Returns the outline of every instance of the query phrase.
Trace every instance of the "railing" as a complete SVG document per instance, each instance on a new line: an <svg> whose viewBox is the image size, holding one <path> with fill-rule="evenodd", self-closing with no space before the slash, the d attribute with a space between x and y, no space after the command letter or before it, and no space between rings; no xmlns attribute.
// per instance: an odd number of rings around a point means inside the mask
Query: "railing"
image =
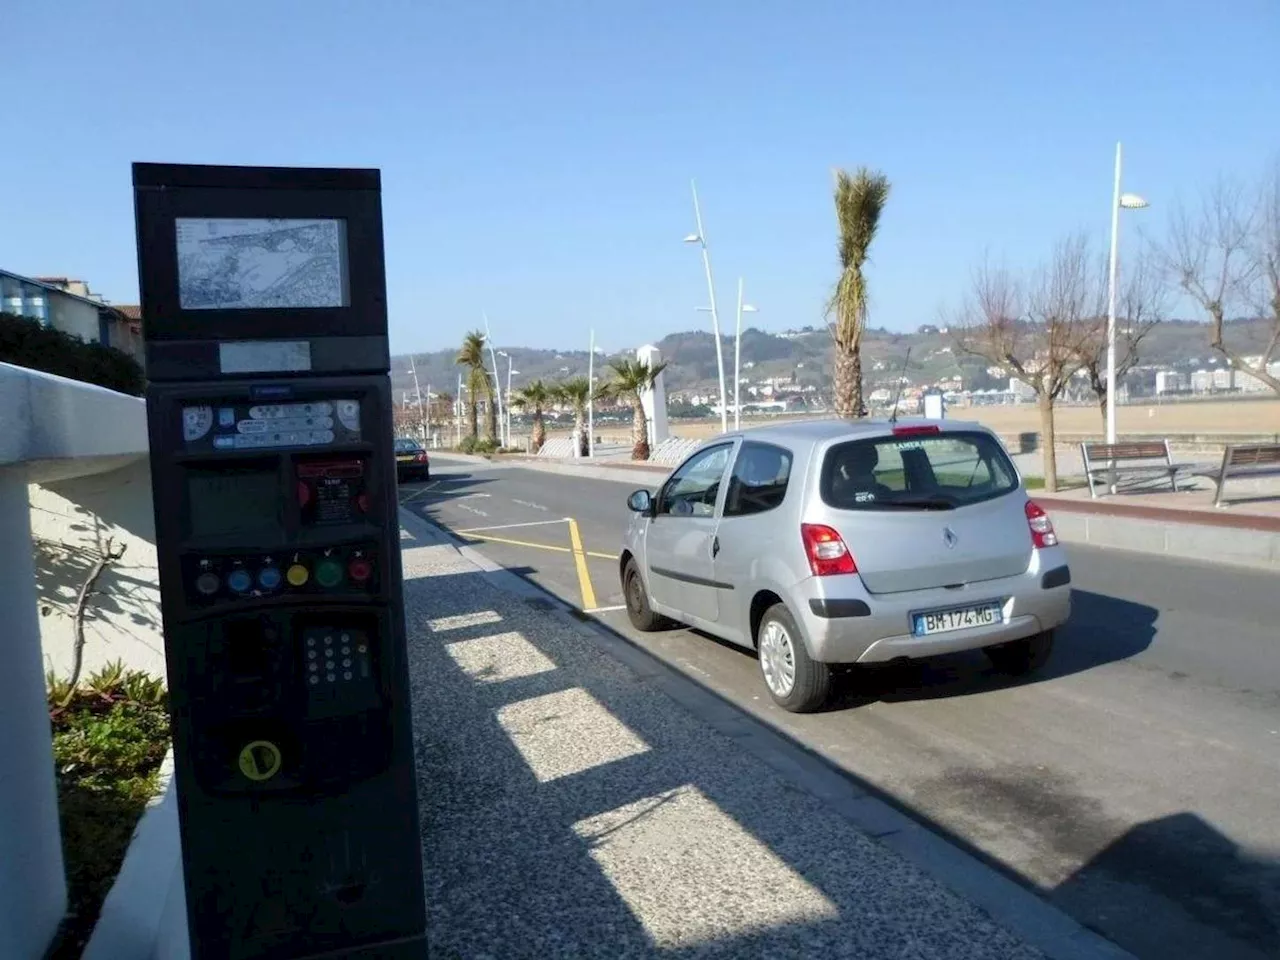
<svg viewBox="0 0 1280 960"><path fill-rule="evenodd" d="M75 617L83 618L85 665L123 657L127 664L163 674L163 649L156 626L158 617L144 402L138 398L45 373L0 363L0 552L0 609L4 616L5 665L0 672L0 932L0 958L43 956L65 914L67 901L45 683L46 664L64 676L74 655ZM77 598L100 553L119 554L120 569L100 572L90 618Z"/></svg>

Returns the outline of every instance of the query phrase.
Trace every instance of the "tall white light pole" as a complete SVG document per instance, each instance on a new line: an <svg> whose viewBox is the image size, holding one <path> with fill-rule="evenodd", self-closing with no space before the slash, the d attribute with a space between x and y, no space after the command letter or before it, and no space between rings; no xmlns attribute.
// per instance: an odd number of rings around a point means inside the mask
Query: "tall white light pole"
<svg viewBox="0 0 1280 960"><path fill-rule="evenodd" d="M462 438L462 424L464 412L463 391L463 378L460 372L457 378L457 390L455 398L454 412L455 418L455 446L460 446Z"/></svg>
<svg viewBox="0 0 1280 960"><path fill-rule="evenodd" d="M506 437L504 445L509 447L511 442L511 410L512 378L513 374L519 374L519 371L513 371L513 360L510 354L502 351L500 354L508 359L508 369L505 404L504 408L505 414L505 429Z"/></svg>
<svg viewBox="0 0 1280 960"><path fill-rule="evenodd" d="M709 290L710 304L717 360L722 428L722 432L727 432L727 402L723 354L712 270L710 264L708 247L701 217L695 181L691 182L697 232L684 238L686 243L698 243L701 248L705 272Z"/></svg>
<svg viewBox="0 0 1280 960"><path fill-rule="evenodd" d="M410 371L415 387L415 391L416 403L418 411L420 439L425 447L426 439L426 427L423 416L422 405L422 398L416 368L412 354L409 356Z"/></svg>
<svg viewBox="0 0 1280 960"><path fill-rule="evenodd" d="M588 457L594 458L594 400L595 392L594 359L596 351L594 329L591 329L589 340L588 383L589 388L587 401Z"/></svg>
<svg viewBox="0 0 1280 960"><path fill-rule="evenodd" d="M742 322L742 316L744 312L751 313L758 312L756 307L750 304L744 303L744 288L743 277L738 279L738 291L734 367L734 401L735 411L734 424L735 430L740 429L741 420L740 391L741 378L740 373Z"/></svg>
<svg viewBox="0 0 1280 960"><path fill-rule="evenodd" d="M503 411L500 382L496 352L490 332L487 314L481 313L485 326L485 340L489 348L493 370L493 383L496 396L496 420L500 430L503 419Z"/></svg>
<svg viewBox="0 0 1280 960"><path fill-rule="evenodd" d="M1119 219L1121 209L1140 209L1148 206L1148 202L1137 194L1121 193L1122 145L1118 142L1116 148L1112 210L1111 215L1111 236L1109 268L1107 345L1106 378L1107 402L1106 441L1110 444L1116 443L1116 412L1118 401L1116 378L1116 323Z"/></svg>

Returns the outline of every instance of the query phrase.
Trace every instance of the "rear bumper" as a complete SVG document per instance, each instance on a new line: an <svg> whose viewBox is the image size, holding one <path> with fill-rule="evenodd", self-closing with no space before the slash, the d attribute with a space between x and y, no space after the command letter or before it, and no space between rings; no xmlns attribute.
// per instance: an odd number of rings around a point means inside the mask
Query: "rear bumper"
<svg viewBox="0 0 1280 960"><path fill-rule="evenodd" d="M1070 576L1064 551L1057 547L1036 551L1029 569L1017 576L947 588L941 588L895 594L870 594L857 576L806 579L795 587L797 614L811 656L818 661L833 663L876 663L903 657L927 657L992 645L1028 637L1060 626L1070 615ZM913 613L960 608L993 601L1002 603L1002 617L999 623L919 637L912 633Z"/></svg>

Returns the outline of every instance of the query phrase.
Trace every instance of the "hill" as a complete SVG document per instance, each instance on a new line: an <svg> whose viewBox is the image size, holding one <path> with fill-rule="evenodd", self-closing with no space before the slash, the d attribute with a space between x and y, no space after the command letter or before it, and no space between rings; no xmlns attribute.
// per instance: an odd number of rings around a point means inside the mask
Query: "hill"
<svg viewBox="0 0 1280 960"><path fill-rule="evenodd" d="M890 384L899 371L915 386L961 376L965 389L985 389L1005 385L1003 378L988 376L985 362L956 352L952 333L928 325L913 333L895 333L880 329L867 330L864 342L864 367L868 391ZM742 333L742 378L750 384L760 384L769 378L790 378L800 387L812 386L820 397L830 393L832 378L832 340L826 328L817 327L777 334L751 328ZM669 393L715 393L718 389L714 338L709 331L689 331L666 335L655 344L669 363L666 380ZM1156 367L1189 370L1221 363L1209 347L1207 324L1173 319L1157 326L1141 344L1141 363ZM534 379L554 381L588 374L588 351L558 351L502 346L518 373L513 378L513 388ZM460 370L454 362L455 350L412 355L422 390L455 394ZM1265 321L1240 320L1229 323L1228 342L1244 352L1263 350L1269 335ZM397 398L413 391L409 356L402 355L392 358L393 382ZM726 373L731 391L734 340L723 338ZM597 356L597 377L608 377L608 362L623 355ZM499 373L505 390L508 360L499 356Z"/></svg>

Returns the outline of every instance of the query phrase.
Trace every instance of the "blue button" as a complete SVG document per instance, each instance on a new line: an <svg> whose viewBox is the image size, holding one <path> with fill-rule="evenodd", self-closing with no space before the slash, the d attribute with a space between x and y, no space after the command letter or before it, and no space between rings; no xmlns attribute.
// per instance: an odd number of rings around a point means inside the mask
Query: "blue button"
<svg viewBox="0 0 1280 960"><path fill-rule="evenodd" d="M274 566L269 566L262 569L258 574L258 580L259 586L266 590L273 590L280 586L282 575L280 569Z"/></svg>
<svg viewBox="0 0 1280 960"><path fill-rule="evenodd" d="M243 593L249 590L252 580L249 572L243 569L236 569L229 574L227 578L227 585L230 590L237 593Z"/></svg>

